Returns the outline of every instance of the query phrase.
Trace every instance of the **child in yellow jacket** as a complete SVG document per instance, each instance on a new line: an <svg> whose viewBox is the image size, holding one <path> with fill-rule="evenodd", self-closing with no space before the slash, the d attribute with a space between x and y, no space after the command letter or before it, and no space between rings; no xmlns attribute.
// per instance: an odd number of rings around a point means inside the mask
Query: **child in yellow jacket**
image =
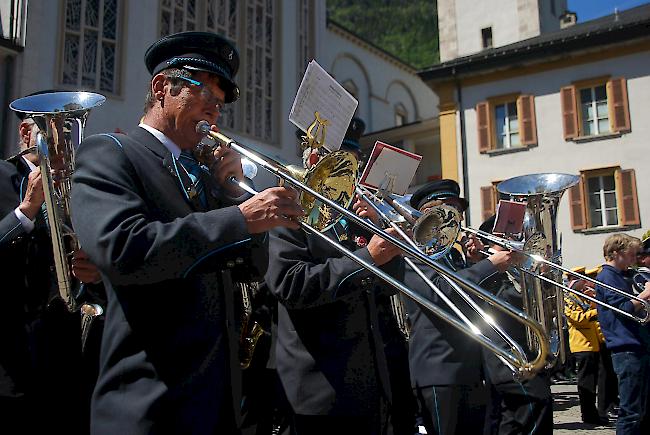
<svg viewBox="0 0 650 435"><path fill-rule="evenodd" d="M607 424L606 420L599 416L596 406L596 396L598 380L599 356L601 345L604 341L597 319L597 312L595 304L586 299L573 294L566 293L565 300L565 313L569 328L569 341L570 349L576 360L577 370L577 380L582 419L585 424ZM586 280L574 280L569 283L569 287L594 297L595 293Z"/></svg>

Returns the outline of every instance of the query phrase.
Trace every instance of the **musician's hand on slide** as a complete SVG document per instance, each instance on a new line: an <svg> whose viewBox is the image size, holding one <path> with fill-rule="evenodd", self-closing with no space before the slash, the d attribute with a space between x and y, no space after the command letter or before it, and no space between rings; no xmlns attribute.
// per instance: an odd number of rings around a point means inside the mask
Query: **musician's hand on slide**
<svg viewBox="0 0 650 435"><path fill-rule="evenodd" d="M483 259L483 255L481 252L486 248L477 236L473 234L469 234L466 238L466 240L463 246L466 252L466 255L469 260L475 263Z"/></svg>
<svg viewBox="0 0 650 435"><path fill-rule="evenodd" d="M503 250L494 251L488 258L488 259L501 273L507 270L509 266L513 265L513 257L515 254L511 251Z"/></svg>
<svg viewBox="0 0 650 435"><path fill-rule="evenodd" d="M367 218L371 220L375 225L379 225L379 219L377 214L375 210L370 206L368 204L365 200L361 199L358 195L355 196L356 200L353 206L353 211L359 216L363 218Z"/></svg>
<svg viewBox="0 0 650 435"><path fill-rule="evenodd" d="M24 199L19 206L20 211L27 217L32 220L33 220L39 211L44 201L43 183L40 168L37 168L29 173L27 187Z"/></svg>
<svg viewBox="0 0 650 435"><path fill-rule="evenodd" d="M73 252L72 263L72 272L73 276L82 282L88 284L93 283L97 283L101 281L101 276L98 269L89 259L87 254L81 249L80 249Z"/></svg>
<svg viewBox="0 0 650 435"><path fill-rule="evenodd" d="M390 242L383 239L377 235L373 235L368 244L367 248L374 262L378 267L392 260L396 256L402 254L401 250ZM384 231L396 237L397 233L392 227Z"/></svg>
<svg viewBox="0 0 650 435"><path fill-rule="evenodd" d="M293 229L297 229L300 227L295 218L304 216L304 211L296 201L298 197L298 191L289 187L273 187L265 190L255 195L238 206L245 218L248 231L251 234L262 233L276 227L285 227Z"/></svg>

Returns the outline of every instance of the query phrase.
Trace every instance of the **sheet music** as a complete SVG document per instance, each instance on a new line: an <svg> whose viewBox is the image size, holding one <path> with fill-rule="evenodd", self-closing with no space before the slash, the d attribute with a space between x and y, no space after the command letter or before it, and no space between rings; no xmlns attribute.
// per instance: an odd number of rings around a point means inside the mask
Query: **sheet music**
<svg viewBox="0 0 650 435"><path fill-rule="evenodd" d="M350 94L313 59L309 64L295 98L289 117L289 121L305 132L315 119L315 112L319 111L321 118L329 121L326 132L325 147L332 152L339 149L351 120L358 105L358 101Z"/></svg>

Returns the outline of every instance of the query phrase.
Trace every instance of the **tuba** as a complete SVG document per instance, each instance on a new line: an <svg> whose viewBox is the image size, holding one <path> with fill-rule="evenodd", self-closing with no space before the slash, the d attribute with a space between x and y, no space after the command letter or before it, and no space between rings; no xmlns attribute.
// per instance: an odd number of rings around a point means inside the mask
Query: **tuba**
<svg viewBox="0 0 650 435"><path fill-rule="evenodd" d="M550 267L546 263L534 260L536 256L561 266L561 236L557 229L557 212L563 193L579 181L578 176L567 174L546 173L525 175L508 179L498 184L497 189L501 196L513 201L524 202L526 206L522 230L516 241L523 243L523 251L534 255L526 257L525 263L521 265L523 273L510 272L511 278L522 294L524 310L543 326L550 340L550 356L563 362L566 358L566 341L562 330L564 313L563 289L556 284L562 284L562 272L558 268ZM530 348L536 348L540 345L527 327L527 340Z"/></svg>
<svg viewBox="0 0 650 435"><path fill-rule="evenodd" d="M74 160L76 148L81 142L86 121L91 109L100 105L105 101L105 97L96 93L84 92L52 92L25 97L13 101L10 105L11 110L24 113L34 121L39 130L36 140L36 146L39 157L43 184L48 228L51 237L58 291L69 312L80 310L83 287L71 276L71 261L73 252L79 248L78 240L72 229L70 201L71 178L75 165ZM82 310L82 325L91 323L86 317L100 315L102 310L92 306Z"/></svg>

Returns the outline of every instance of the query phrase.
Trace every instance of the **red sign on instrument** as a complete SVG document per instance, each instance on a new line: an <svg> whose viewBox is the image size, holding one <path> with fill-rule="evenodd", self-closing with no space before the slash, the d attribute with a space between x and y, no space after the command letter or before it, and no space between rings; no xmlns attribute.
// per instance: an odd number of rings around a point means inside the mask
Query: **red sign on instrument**
<svg viewBox="0 0 650 435"><path fill-rule="evenodd" d="M366 187L374 189L381 189L400 196L405 194L413 178L423 156L415 154L379 141L377 141L374 146L367 164L360 178L360 184Z"/></svg>
<svg viewBox="0 0 650 435"><path fill-rule="evenodd" d="M497 208L496 219L493 231L494 234L507 235L516 235L522 232L526 208L526 203L522 202L504 200L500 200Z"/></svg>

